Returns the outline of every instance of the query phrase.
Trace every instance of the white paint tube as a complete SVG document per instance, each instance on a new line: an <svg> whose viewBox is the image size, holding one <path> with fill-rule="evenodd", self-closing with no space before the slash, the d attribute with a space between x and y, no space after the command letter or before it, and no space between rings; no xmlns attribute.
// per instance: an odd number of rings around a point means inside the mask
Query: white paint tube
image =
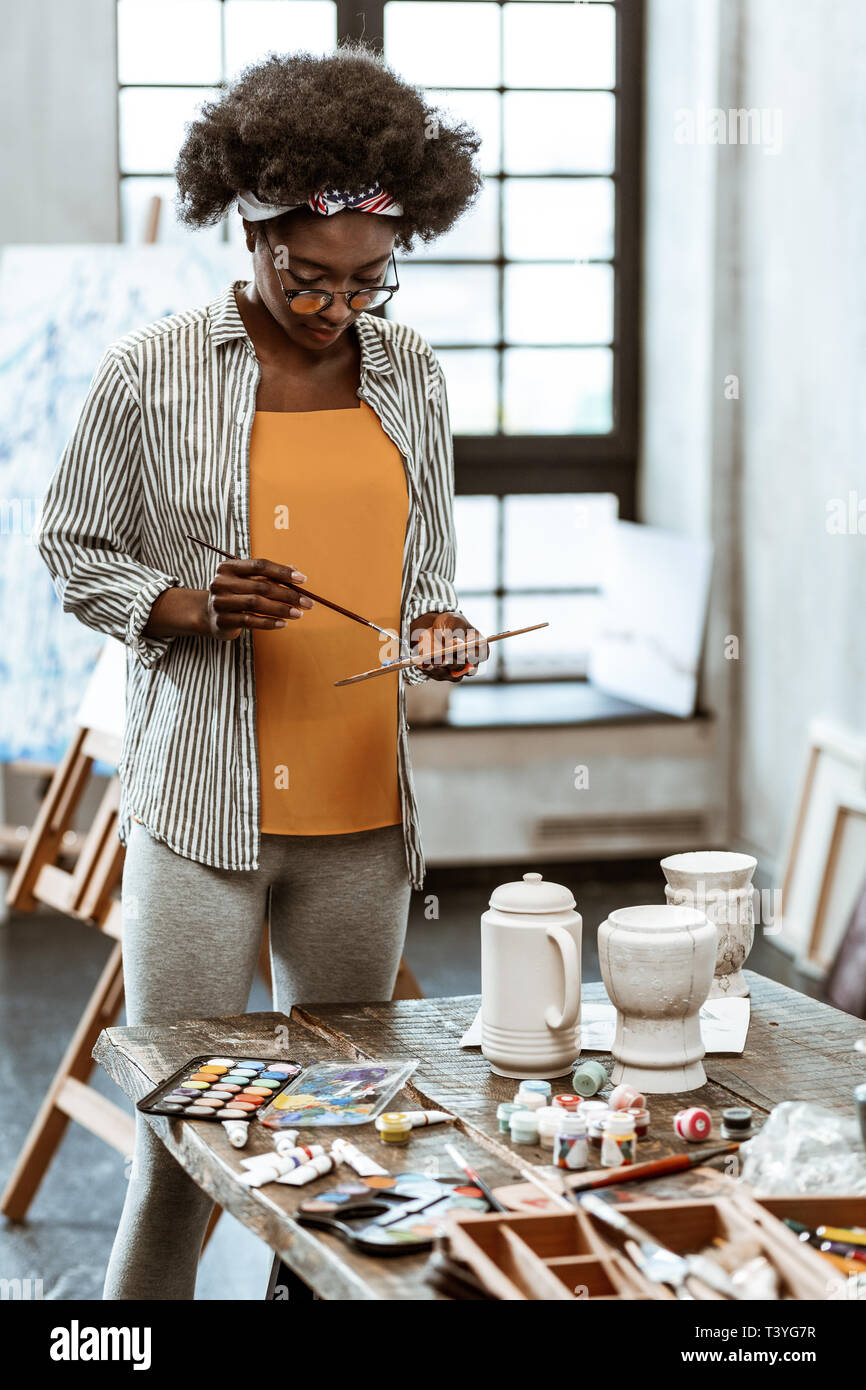
<svg viewBox="0 0 866 1390"><path fill-rule="evenodd" d="M360 1176L366 1177L371 1176L388 1175L388 1170L366 1155L355 1145L346 1139L338 1138L333 1143L331 1149L331 1156L337 1162L345 1162Z"/></svg>
<svg viewBox="0 0 866 1390"><path fill-rule="evenodd" d="M322 1153L303 1165L277 1179L281 1183L296 1186L304 1185L329 1172L335 1167L334 1160L328 1155Z"/></svg>
<svg viewBox="0 0 866 1390"><path fill-rule="evenodd" d="M249 1130L249 1121L235 1119L221 1122L231 1146L237 1148L244 1148L247 1142Z"/></svg>
<svg viewBox="0 0 866 1390"><path fill-rule="evenodd" d="M277 1153L281 1155L287 1154L297 1147L299 1131L296 1129L286 1129L288 1130L278 1132L274 1137L274 1148Z"/></svg>
<svg viewBox="0 0 866 1390"><path fill-rule="evenodd" d="M285 1155L270 1154L257 1156L241 1161L247 1171L238 1177L245 1186L258 1187L270 1182L279 1180L283 1176L324 1156L324 1148L320 1145L299 1147Z"/></svg>

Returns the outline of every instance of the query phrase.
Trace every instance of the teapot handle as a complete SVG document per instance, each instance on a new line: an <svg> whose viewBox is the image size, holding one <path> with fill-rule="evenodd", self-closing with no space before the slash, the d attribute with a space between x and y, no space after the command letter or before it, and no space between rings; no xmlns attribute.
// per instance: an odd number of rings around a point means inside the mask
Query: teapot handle
<svg viewBox="0 0 866 1390"><path fill-rule="evenodd" d="M556 943L561 954L564 971L564 1000L561 1013L553 1004L548 1005L545 1014L546 1025L551 1029L572 1028L576 1023L580 1008L580 972L577 946L571 934L561 926L549 925L546 930L548 939Z"/></svg>

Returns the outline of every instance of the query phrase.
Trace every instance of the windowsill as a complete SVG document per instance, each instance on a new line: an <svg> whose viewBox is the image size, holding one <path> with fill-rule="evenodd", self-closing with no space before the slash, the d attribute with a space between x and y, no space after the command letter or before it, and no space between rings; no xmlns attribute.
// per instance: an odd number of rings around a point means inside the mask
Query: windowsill
<svg viewBox="0 0 866 1390"><path fill-rule="evenodd" d="M602 691L585 681L544 681L501 684L466 683L452 690L445 723L425 728L464 729L550 727L573 725L602 725L611 723L657 721L677 723L682 721L672 716L624 701Z"/></svg>

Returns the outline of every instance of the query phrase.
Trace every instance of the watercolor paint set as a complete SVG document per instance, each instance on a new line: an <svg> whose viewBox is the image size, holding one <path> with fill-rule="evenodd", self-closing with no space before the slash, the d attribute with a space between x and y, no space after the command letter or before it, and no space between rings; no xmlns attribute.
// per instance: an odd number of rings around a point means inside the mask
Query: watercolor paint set
<svg viewBox="0 0 866 1390"><path fill-rule="evenodd" d="M282 1060L202 1055L192 1059L169 1078L137 1103L137 1108L146 1113L189 1119L218 1121L258 1119L261 1108L272 1103L298 1076L302 1069L298 1063Z"/></svg>
<svg viewBox="0 0 866 1390"><path fill-rule="evenodd" d="M312 1064L294 1081L271 1099L259 1117L266 1126L276 1129L308 1126L347 1125L361 1124L372 1120L385 1111L393 1097L401 1090L418 1065L419 1058L370 1059Z"/></svg>

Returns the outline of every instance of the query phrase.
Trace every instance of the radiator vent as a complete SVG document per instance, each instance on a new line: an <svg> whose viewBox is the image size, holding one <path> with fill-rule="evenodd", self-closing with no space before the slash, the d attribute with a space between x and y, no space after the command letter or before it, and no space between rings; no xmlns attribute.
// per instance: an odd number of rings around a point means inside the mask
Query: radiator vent
<svg viewBox="0 0 866 1390"><path fill-rule="evenodd" d="M705 831L705 820L701 812L690 812L629 815L617 814L590 816L544 817L535 822L532 839L534 847L545 848L560 845L571 845L591 839L638 840L642 839L669 844L698 842Z"/></svg>

